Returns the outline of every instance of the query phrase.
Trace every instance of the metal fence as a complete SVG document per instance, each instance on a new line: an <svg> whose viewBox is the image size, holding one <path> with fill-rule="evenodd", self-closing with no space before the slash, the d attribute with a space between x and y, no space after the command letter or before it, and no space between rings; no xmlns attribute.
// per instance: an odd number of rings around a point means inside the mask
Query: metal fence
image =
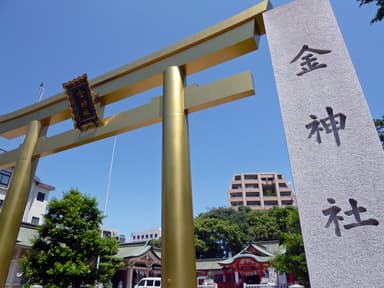
<svg viewBox="0 0 384 288"><path fill-rule="evenodd" d="M215 283L213 284L209 284L201 285L197 285L197 288L217 288L217 284Z"/></svg>
<svg viewBox="0 0 384 288"><path fill-rule="evenodd" d="M276 285L272 284L248 284L244 283L243 286L243 288L288 288L288 285L286 284L280 284Z"/></svg>

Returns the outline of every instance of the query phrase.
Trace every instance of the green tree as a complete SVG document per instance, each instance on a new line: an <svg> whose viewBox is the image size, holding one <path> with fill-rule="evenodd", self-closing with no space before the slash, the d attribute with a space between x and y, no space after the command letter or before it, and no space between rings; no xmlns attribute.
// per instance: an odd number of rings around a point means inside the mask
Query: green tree
<svg viewBox="0 0 384 288"><path fill-rule="evenodd" d="M155 248L161 249L161 238L157 239L153 239L149 241L149 245Z"/></svg>
<svg viewBox="0 0 384 288"><path fill-rule="evenodd" d="M375 16L372 18L371 23L374 23L378 21L382 21L384 16L384 0L357 0L360 4L360 6L371 3L372 2L376 2L376 5L378 8Z"/></svg>
<svg viewBox="0 0 384 288"><path fill-rule="evenodd" d="M249 228L248 217L248 213L253 210L246 206L241 206L237 208L238 209L219 207L221 208L214 208L203 214L205 217L221 219L226 220L233 224L237 225L239 228L243 233L247 233L247 232Z"/></svg>
<svg viewBox="0 0 384 288"><path fill-rule="evenodd" d="M271 240L275 240L279 239L280 235L279 227L276 219L273 215L270 210L254 210L248 212L248 223L249 227L246 233L248 236L248 242L253 242Z"/></svg>
<svg viewBox="0 0 384 288"><path fill-rule="evenodd" d="M379 137L382 144L384 150L384 116L382 116L382 119L374 119L374 121Z"/></svg>
<svg viewBox="0 0 384 288"><path fill-rule="evenodd" d="M113 257L118 251L118 243L115 239L101 236L102 213L97 207L96 199L82 194L75 189L71 189L68 193L64 193L62 200L52 199L48 205L48 211L44 218L44 223L38 227L38 235L33 241L33 245L21 262L21 269L28 285L39 284L49 288L80 287L84 285L92 285L96 282L107 283L115 273L122 263L120 259Z"/></svg>
<svg viewBox="0 0 384 288"><path fill-rule="evenodd" d="M194 221L195 229L195 235L196 257L199 258L221 258L240 251L243 247L245 242L245 235L236 224L232 223L227 219L213 217L203 214L198 217Z"/></svg>
<svg viewBox="0 0 384 288"><path fill-rule="evenodd" d="M285 253L277 254L271 261L272 266L276 268L277 271L281 272L292 273L296 279L306 287L310 287L309 278L306 262L303 240L301 232L298 210L291 206L289 209L278 211L274 211L275 215L283 214L287 213L284 218L284 223L282 223L283 231L280 236L280 242L285 246Z"/></svg>
<svg viewBox="0 0 384 288"><path fill-rule="evenodd" d="M280 233L289 233L293 230L294 231L300 231L300 225L298 215L297 208L293 206L288 206L283 208L273 207L273 209L268 210L272 218L273 217L276 221L277 226L278 224L278 229Z"/></svg>

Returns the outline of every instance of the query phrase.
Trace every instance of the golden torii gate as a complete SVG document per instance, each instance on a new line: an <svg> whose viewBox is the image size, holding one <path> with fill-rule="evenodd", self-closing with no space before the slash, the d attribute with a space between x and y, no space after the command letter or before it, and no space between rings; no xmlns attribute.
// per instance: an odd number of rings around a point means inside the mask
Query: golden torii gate
<svg viewBox="0 0 384 288"><path fill-rule="evenodd" d="M196 288L196 277L193 220L187 114L255 94L251 74L247 72L200 87L196 85L185 87L185 76L192 74L258 49L257 35L265 34L262 13L268 9L269 1L264 0L258 4L232 17L197 34L90 81L90 86L95 93L93 100L100 121L97 126L86 130L74 129L46 138L46 131L50 125L66 120L71 117L71 109L63 92L38 103L0 117L0 135L8 139L25 135L24 142L19 148L0 155L0 168L15 167L13 175L0 217L0 286L4 288L13 252L32 181L39 158L85 144L159 122L163 121L162 182L162 286L166 288L181 287ZM163 84L163 96L154 98L149 104L104 118L103 114L105 106Z"/></svg>

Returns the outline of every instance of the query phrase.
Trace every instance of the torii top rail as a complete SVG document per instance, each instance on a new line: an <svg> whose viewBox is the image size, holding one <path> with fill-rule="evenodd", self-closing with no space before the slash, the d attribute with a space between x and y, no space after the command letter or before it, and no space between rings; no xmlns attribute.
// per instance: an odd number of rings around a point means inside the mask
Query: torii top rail
<svg viewBox="0 0 384 288"><path fill-rule="evenodd" d="M269 1L265 0L260 3L228 19L205 30L170 46L105 74L90 81L91 88L97 93L95 100L100 117L103 118L103 108L107 105L158 86L162 85L164 69L173 65L183 67L185 74L189 75L237 57L257 49L258 45L257 36L266 33L261 14L268 9ZM92 132L69 131L52 137L39 139L38 143L33 156L38 157L44 156L97 140L161 121L161 116L157 113L148 114L140 121L135 121L136 123L117 125L117 123L126 118L131 118L131 113L143 113L144 111L129 111L103 119L105 125L97 128ZM39 120L45 127L70 118L70 110L64 92L16 111L0 116L0 135L8 139L14 138L25 134L29 123L33 120ZM198 87L187 87L186 98L187 112L191 112L247 96L253 95L253 85L248 76L232 79L232 83L238 83L241 78L248 88L243 91L234 92L226 97L217 96L215 100L211 101L208 96L199 103L193 103L194 99L187 94ZM0 155L0 168L9 167L15 165L18 152L17 149ZM207 93L211 94L212 87L207 86ZM153 106L146 109L157 109L158 105ZM63 144L62 139L68 139Z"/></svg>
<svg viewBox="0 0 384 288"><path fill-rule="evenodd" d="M189 147L186 114L254 94L253 84L251 74L247 72L200 87L196 85L184 87L186 76L242 55L257 49L257 36L266 33L261 14L268 9L268 0L264 1L241 13L193 36L95 79L89 84L97 95L94 100L101 124L86 131L73 129L50 137L45 137L48 126L70 118L71 113L64 92L20 110L0 117L0 135L9 139L26 134L23 145L14 150L0 154L0 169L15 166L14 172L0 218L0 287L5 284L7 274L31 183L39 157L51 154L158 122L163 121L162 240L162 283L165 288L181 287L192 288L196 287L196 277L194 247L191 180L189 157ZM149 104L104 118L103 114L105 106L128 97L163 84L163 96L152 99Z"/></svg>

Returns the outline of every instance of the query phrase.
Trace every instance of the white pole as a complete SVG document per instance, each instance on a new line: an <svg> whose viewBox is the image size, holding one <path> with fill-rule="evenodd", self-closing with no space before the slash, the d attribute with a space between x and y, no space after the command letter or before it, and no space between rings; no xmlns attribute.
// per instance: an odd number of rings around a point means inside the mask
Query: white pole
<svg viewBox="0 0 384 288"><path fill-rule="evenodd" d="M107 186L104 203L103 218L101 225L101 236L103 236L104 220L107 214L108 200L109 200L110 188L112 173L113 164L114 160L116 144L117 140L117 136L114 137L112 152L110 163L109 172L107 182ZM100 254L97 259L97 263L96 268L99 269L100 261Z"/></svg>
<svg viewBox="0 0 384 288"><path fill-rule="evenodd" d="M106 192L104 204L104 217L105 217L107 213L107 209L109 197L110 191L111 180L113 164L114 160L115 152L117 137L116 135L114 138L112 152L111 159L110 163L109 172L107 183L107 187Z"/></svg>
<svg viewBox="0 0 384 288"><path fill-rule="evenodd" d="M40 102L42 99L44 95L45 91L44 83L42 82L41 81L39 88L39 96L37 102Z"/></svg>

